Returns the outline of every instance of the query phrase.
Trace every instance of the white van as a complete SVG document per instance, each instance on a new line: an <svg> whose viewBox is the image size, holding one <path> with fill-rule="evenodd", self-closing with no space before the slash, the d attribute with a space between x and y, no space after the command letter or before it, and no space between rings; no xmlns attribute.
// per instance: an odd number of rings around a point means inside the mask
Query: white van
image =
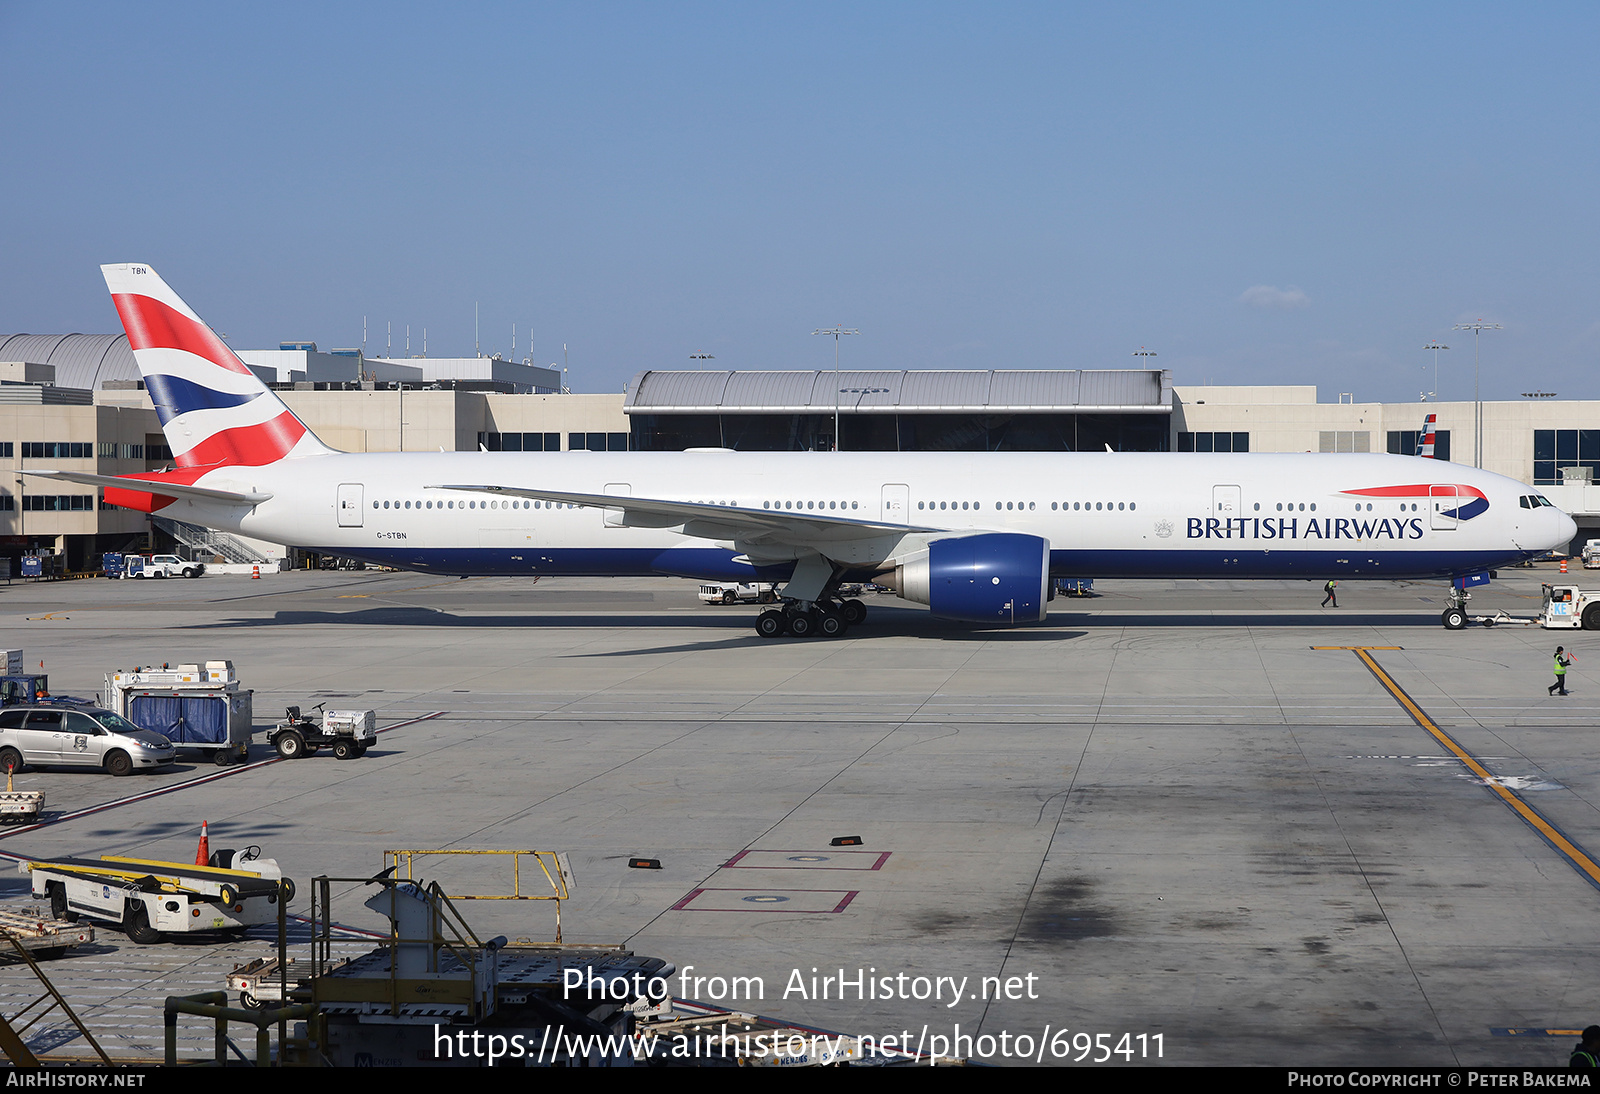
<svg viewBox="0 0 1600 1094"><path fill-rule="evenodd" d="M74 709L56 706L28 706L0 709L0 772L21 770L23 765L101 768L117 777L173 764L177 750L165 736L137 726L111 711L94 708Z"/></svg>

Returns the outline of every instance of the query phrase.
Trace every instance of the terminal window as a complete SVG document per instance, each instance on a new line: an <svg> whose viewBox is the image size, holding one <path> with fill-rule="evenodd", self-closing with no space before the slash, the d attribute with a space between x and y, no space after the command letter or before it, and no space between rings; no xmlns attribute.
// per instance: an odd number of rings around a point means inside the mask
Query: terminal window
<svg viewBox="0 0 1600 1094"><path fill-rule="evenodd" d="M1249 452L1249 432L1179 432L1178 437L1178 452Z"/></svg>
<svg viewBox="0 0 1600 1094"><path fill-rule="evenodd" d="M94 442L22 442L23 449L22 456L26 459L85 459L94 457Z"/></svg>
<svg viewBox="0 0 1600 1094"><path fill-rule="evenodd" d="M1595 474L1595 478L1600 481L1600 430L1586 429L1534 430L1533 485L1559 485L1563 482L1562 467L1589 467Z"/></svg>
<svg viewBox="0 0 1600 1094"><path fill-rule="evenodd" d="M1416 455L1418 442L1422 434L1418 431L1387 431L1387 451L1392 454L1409 455ZM1451 460L1450 430L1435 430L1434 459Z"/></svg>
<svg viewBox="0 0 1600 1094"><path fill-rule="evenodd" d="M480 446L489 451L520 451L529 452L561 450L559 433L525 432L479 432L478 437Z"/></svg>
<svg viewBox="0 0 1600 1094"><path fill-rule="evenodd" d="M23 498L23 511L28 512L75 511L93 511L95 507L95 495L28 495Z"/></svg>
<svg viewBox="0 0 1600 1094"><path fill-rule="evenodd" d="M629 434L625 432L608 433L604 432L596 432L582 433L569 433L568 444L569 451L629 451Z"/></svg>

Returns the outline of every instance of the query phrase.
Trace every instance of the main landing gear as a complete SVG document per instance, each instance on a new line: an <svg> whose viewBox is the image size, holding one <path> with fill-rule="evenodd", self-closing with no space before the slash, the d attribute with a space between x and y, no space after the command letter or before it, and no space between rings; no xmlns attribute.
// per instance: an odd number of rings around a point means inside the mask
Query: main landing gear
<svg viewBox="0 0 1600 1094"><path fill-rule="evenodd" d="M864 621L868 612L865 604L857 599L842 599L828 594L824 599L812 602L785 599L781 607L763 612L756 621L755 630L758 635L765 638L774 638L786 634L801 638L816 636L832 638L844 636L850 628Z"/></svg>

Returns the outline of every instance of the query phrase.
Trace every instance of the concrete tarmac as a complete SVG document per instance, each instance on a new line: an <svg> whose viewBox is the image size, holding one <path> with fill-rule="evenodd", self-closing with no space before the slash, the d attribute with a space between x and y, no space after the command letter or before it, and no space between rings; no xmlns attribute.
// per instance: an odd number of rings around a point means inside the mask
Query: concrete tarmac
<svg viewBox="0 0 1600 1094"><path fill-rule="evenodd" d="M386 731L365 758L341 763L326 754L251 767L202 784L217 768L190 760L145 777L45 770L20 779L48 791L47 826L0 834L0 855L119 855L190 860L202 818L216 847L259 843L301 886L314 875L370 876L391 848L529 848L569 852L577 882L561 913L566 941L618 942L676 964L675 993L831 1030L899 1037L955 1053L1000 1063L1053 1062L1315 1065L1565 1065L1576 1029L1600 1020L1596 982L1600 777L1594 729L1600 690L1600 635L1533 628L1442 629L1443 583L1344 583L1331 610L1315 582L1100 582L1096 598L1054 601L1048 623L1002 631L947 624L889 597L867 598L870 619L841 640L756 638L753 607L701 606L690 581L472 579L372 572L0 585L0 643L44 663L56 692L93 695L110 669L227 657L250 688L261 731L290 703L376 709ZM136 946L106 929L100 947L47 967L97 1035L119 1054L159 1051L162 997L218 987L231 964L267 952L265 931L237 944ZM480 936L554 937L550 905L476 901L462 906ZM1472 606L1533 614L1549 567L1505 572ZM1426 729L1349 647L1362 647L1445 736L1493 777L1494 788ZM448 887L487 892L509 882L479 861L436 865ZM1577 652L1567 699L1546 695L1556 644ZM334 899L341 922L381 929L353 888ZM30 987L17 968L0 968L0 1008L13 1012ZM39 1046L76 1051L69 1032L36 1030ZM184 1051L205 1053L210 1034L195 1022ZM0 894L25 903L26 879L0 880ZM660 858L661 871L629 870L633 855ZM831 838L860 835L861 848L832 848Z"/></svg>

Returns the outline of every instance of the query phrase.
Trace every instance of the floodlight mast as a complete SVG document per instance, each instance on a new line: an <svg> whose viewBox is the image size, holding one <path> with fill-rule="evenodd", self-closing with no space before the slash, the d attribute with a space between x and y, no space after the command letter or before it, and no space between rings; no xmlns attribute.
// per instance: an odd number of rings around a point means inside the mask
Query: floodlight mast
<svg viewBox="0 0 1600 1094"><path fill-rule="evenodd" d="M1434 357L1434 380L1432 390L1428 392L1423 401L1430 399L1437 401L1439 388L1438 379L1438 352L1442 350L1449 350L1449 347L1434 340L1424 347L1424 351L1433 351Z"/></svg>
<svg viewBox="0 0 1600 1094"><path fill-rule="evenodd" d="M1475 468L1482 469L1483 427L1479 359L1479 337L1484 330L1502 330L1504 325L1477 320L1471 323L1457 324L1451 329L1458 330L1471 330L1474 334L1474 348L1475 352L1474 371L1475 432Z"/></svg>
<svg viewBox="0 0 1600 1094"><path fill-rule="evenodd" d="M842 336L847 335L860 335L859 329L843 328L841 323L834 328L823 328L812 331L812 335L833 335L836 341L835 382L835 403L833 449L837 452L841 450L840 439L840 408L838 382L839 378L839 343Z"/></svg>

